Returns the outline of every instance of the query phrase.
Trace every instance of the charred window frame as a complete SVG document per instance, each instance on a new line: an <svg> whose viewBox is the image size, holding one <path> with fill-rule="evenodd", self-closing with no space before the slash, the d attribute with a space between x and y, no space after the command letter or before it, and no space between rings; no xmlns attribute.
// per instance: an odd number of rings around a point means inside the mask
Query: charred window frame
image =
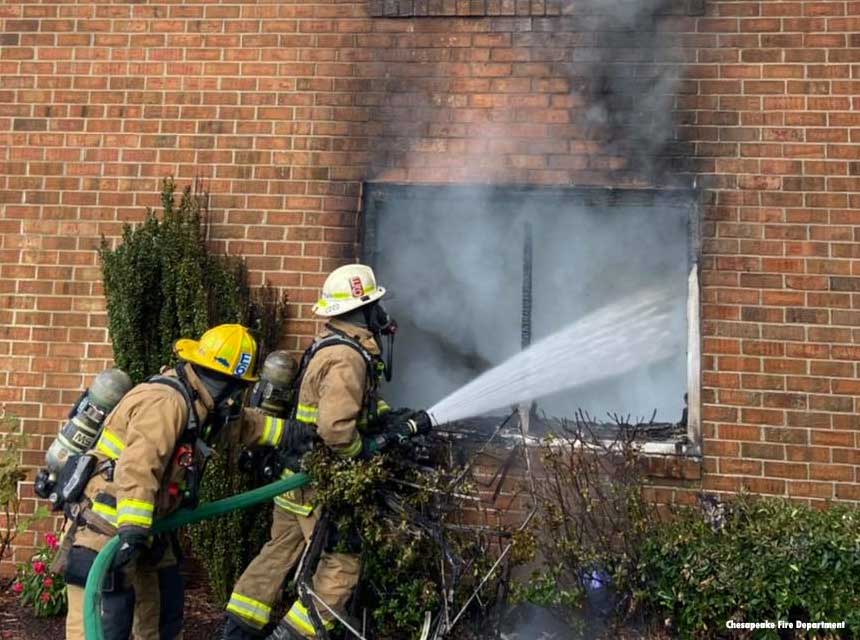
<svg viewBox="0 0 860 640"><path fill-rule="evenodd" d="M498 215L503 216L525 203L542 203L536 210L552 207L570 207L593 211L621 211L632 208L638 211L651 211L657 216L669 209L686 219L685 283L676 283L679 293L685 285L686 300L678 303L685 306L687 340L684 390L687 396L686 433L672 439L647 441L641 447L647 453L701 455L701 413L700 240L698 194L690 189L652 189L568 188L497 185L447 185L380 183L365 183L362 199L361 246L362 259L374 267L382 284L393 283L389 305L393 311L403 313L398 307L408 303L396 274L387 272L392 268L391 250L408 254L414 245L414 238L399 245L386 235L392 223L435 210L444 211L449 215L459 215L458 220L468 220L469 213L462 203L478 196L491 207L498 207ZM518 305L523 305L524 290L518 281L512 291ZM539 241L534 243L532 251L539 255L541 248ZM426 247L422 247L415 259L426 260L426 255L421 255ZM478 358L475 363L476 370L487 365ZM524 247L521 243L517 249L519 256L523 256ZM545 304L546 300L535 299L535 305ZM444 347L456 350L456 343ZM404 372L395 370L395 379ZM433 264L425 264L424 268L433 269ZM530 220L540 224L540 217ZM427 300L426 305L434 305L433 300ZM402 348L396 355L404 356Z"/></svg>

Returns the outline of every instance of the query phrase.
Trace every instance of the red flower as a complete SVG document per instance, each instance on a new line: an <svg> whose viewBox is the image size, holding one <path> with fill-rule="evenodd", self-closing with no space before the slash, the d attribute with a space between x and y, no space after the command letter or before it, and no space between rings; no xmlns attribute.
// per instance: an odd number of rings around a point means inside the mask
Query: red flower
<svg viewBox="0 0 860 640"><path fill-rule="evenodd" d="M54 586L54 582L52 578L46 576L43 581L43 587L47 589L49 589Z"/></svg>
<svg viewBox="0 0 860 640"><path fill-rule="evenodd" d="M46 569L45 563L41 561L35 561L32 565L33 569L35 573L40 575L44 573Z"/></svg>
<svg viewBox="0 0 860 640"><path fill-rule="evenodd" d="M52 550L56 550L59 546L59 542L57 536L51 533L45 534L45 542L48 547Z"/></svg>
<svg viewBox="0 0 860 640"><path fill-rule="evenodd" d="M47 592L43 592L40 597L41 601L44 603L50 602L51 598L51 594Z"/></svg>
<svg viewBox="0 0 860 640"><path fill-rule="evenodd" d="M24 589L24 585L20 582L15 582L12 586L12 591L17 594L18 594L22 593Z"/></svg>

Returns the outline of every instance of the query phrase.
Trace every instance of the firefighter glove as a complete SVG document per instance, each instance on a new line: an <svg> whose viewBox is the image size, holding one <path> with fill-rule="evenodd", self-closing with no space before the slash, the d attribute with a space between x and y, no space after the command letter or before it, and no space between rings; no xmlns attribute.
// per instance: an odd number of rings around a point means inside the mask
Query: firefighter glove
<svg viewBox="0 0 860 640"><path fill-rule="evenodd" d="M300 456L312 450L314 441L316 437L316 429L313 425L303 423L296 421L291 421L286 425L283 436L279 444L279 448L292 455Z"/></svg>
<svg viewBox="0 0 860 640"><path fill-rule="evenodd" d="M415 411L406 407L381 413L379 414L376 421L372 426L383 431L391 429L395 425L410 417Z"/></svg>
<svg viewBox="0 0 860 640"><path fill-rule="evenodd" d="M133 531L121 531L119 534L119 548L116 554L113 565L115 569L125 569L132 565L149 546L149 536L141 532Z"/></svg>
<svg viewBox="0 0 860 640"><path fill-rule="evenodd" d="M403 443L416 436L424 435L428 433L432 430L432 422L429 415L424 411L418 411L413 413L408 417L392 425L387 431L390 439L398 443Z"/></svg>

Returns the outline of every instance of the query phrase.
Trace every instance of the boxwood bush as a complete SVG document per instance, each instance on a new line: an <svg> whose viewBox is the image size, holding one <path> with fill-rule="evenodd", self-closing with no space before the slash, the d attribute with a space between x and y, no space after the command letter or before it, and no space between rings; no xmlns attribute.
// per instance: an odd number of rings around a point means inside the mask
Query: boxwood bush
<svg viewBox="0 0 860 640"><path fill-rule="evenodd" d="M699 509L677 512L671 521L653 529L642 543L634 583L634 599L640 605L670 620L676 636L690 638L740 636L725 627L728 620L751 622L773 621L846 622L847 630L820 633L820 637L860 637L860 511L846 506L834 506L825 510L817 510L784 500L755 498L743 495L732 501L721 527L707 522ZM779 638L778 630L756 630L748 635L757 638Z"/></svg>
<svg viewBox="0 0 860 640"><path fill-rule="evenodd" d="M248 285L246 268L241 258L213 253L206 241L208 195L198 182L178 192L172 177L163 181L161 197L162 212L148 210L141 224L124 226L121 242L103 241L100 250L110 336L116 363L137 383L158 372L161 366L176 364L173 344L179 337L199 337L207 328L222 323L241 323L249 327L259 342L261 358L278 345L286 312L286 300L268 285L252 290ZM231 513L219 519L194 525L189 530L192 545L207 571L212 592L219 604L226 601L238 576L268 538L271 505L262 505L252 509ZM207 467L200 493L201 501L212 501L254 488L254 480L236 469L239 444L225 438Z"/></svg>

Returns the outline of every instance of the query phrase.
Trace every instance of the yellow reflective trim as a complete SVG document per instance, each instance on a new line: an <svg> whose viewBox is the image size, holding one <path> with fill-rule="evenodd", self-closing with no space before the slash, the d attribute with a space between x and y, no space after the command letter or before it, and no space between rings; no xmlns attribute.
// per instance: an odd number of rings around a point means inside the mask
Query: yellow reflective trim
<svg viewBox="0 0 860 640"><path fill-rule="evenodd" d="M106 428L103 429L96 447L97 450L103 453L109 458L113 460L117 460L125 448L125 444L114 434Z"/></svg>
<svg viewBox="0 0 860 640"><path fill-rule="evenodd" d="M310 405L298 404L296 412L296 420L303 423L310 424L316 423L319 415L319 411L317 407Z"/></svg>
<svg viewBox="0 0 860 640"><path fill-rule="evenodd" d="M119 501L117 509L117 521L119 526L126 524L130 524L139 525L145 527L151 527L153 520L154 504L145 501L133 499L123 499Z"/></svg>
<svg viewBox="0 0 860 640"><path fill-rule="evenodd" d="M272 443L276 445L281 441L283 435L284 429L285 421L279 418L274 418L273 422L274 422L275 433L274 434Z"/></svg>
<svg viewBox="0 0 860 640"><path fill-rule="evenodd" d="M96 513L115 526L117 522L117 510L114 508L98 502L93 502L92 511Z"/></svg>
<svg viewBox="0 0 860 640"><path fill-rule="evenodd" d="M312 637L316 636L316 631L310 619L307 609L297 600L292 606L285 617L290 623L303 633L311 635Z"/></svg>
<svg viewBox="0 0 860 640"><path fill-rule="evenodd" d="M254 627L261 628L268 623L272 608L265 603L253 599L238 593L232 593L226 609L231 612L253 623Z"/></svg>
<svg viewBox="0 0 860 640"><path fill-rule="evenodd" d="M108 459L113 460L117 460L119 456L119 453L109 448L107 444L101 440L99 440L96 446L96 451L97 451L105 455Z"/></svg>
<svg viewBox="0 0 860 640"><path fill-rule="evenodd" d="M352 293L334 292L324 296L327 298L338 300L347 300L355 298L360 299L360 297L354 296ZM372 293L377 290L375 286L370 286L363 289L365 295Z"/></svg>
<svg viewBox="0 0 860 640"><path fill-rule="evenodd" d="M271 613L272 609L267 603L260 601L254 599L236 592L232 592L230 600L240 602L266 613Z"/></svg>
<svg viewBox="0 0 860 640"><path fill-rule="evenodd" d="M271 416L267 416L265 422L265 426L262 434L257 444L266 445L271 445L276 446L282 438L285 420Z"/></svg>
<svg viewBox="0 0 860 640"><path fill-rule="evenodd" d="M149 510L150 512L154 510L154 504L147 501L136 499L128 498L124 498L119 501L119 508L121 509L125 506L136 508L143 510Z"/></svg>
<svg viewBox="0 0 860 640"><path fill-rule="evenodd" d="M353 458L361 452L363 445L361 437L356 437L351 444L346 447L337 449L336 453L342 457L349 458Z"/></svg>
<svg viewBox="0 0 860 640"><path fill-rule="evenodd" d="M276 506L290 513L306 517L310 516L313 512L315 506L301 504L285 498L281 496L277 496L274 500Z"/></svg>
<svg viewBox="0 0 860 640"><path fill-rule="evenodd" d="M272 440L271 436L272 430L272 421L273 417L267 415L264 422L264 429L260 440L260 444L269 444Z"/></svg>
<svg viewBox="0 0 860 640"><path fill-rule="evenodd" d="M137 525L146 528L152 527L153 520L151 517L139 516L126 513L119 513L117 520L117 526L121 527L125 525Z"/></svg>
<svg viewBox="0 0 860 640"><path fill-rule="evenodd" d="M391 411L391 407L383 399L379 399L377 403L377 414L380 415Z"/></svg>
<svg viewBox="0 0 860 640"><path fill-rule="evenodd" d="M298 502L298 490L293 490L275 497L273 501L277 507L294 514L307 517L313 512L315 506L304 504ZM281 479L286 479L296 474L286 467L281 474Z"/></svg>
<svg viewBox="0 0 860 640"><path fill-rule="evenodd" d="M297 418L304 417L311 418L315 420L319 415L319 411L318 407L311 405L298 404L297 409Z"/></svg>

